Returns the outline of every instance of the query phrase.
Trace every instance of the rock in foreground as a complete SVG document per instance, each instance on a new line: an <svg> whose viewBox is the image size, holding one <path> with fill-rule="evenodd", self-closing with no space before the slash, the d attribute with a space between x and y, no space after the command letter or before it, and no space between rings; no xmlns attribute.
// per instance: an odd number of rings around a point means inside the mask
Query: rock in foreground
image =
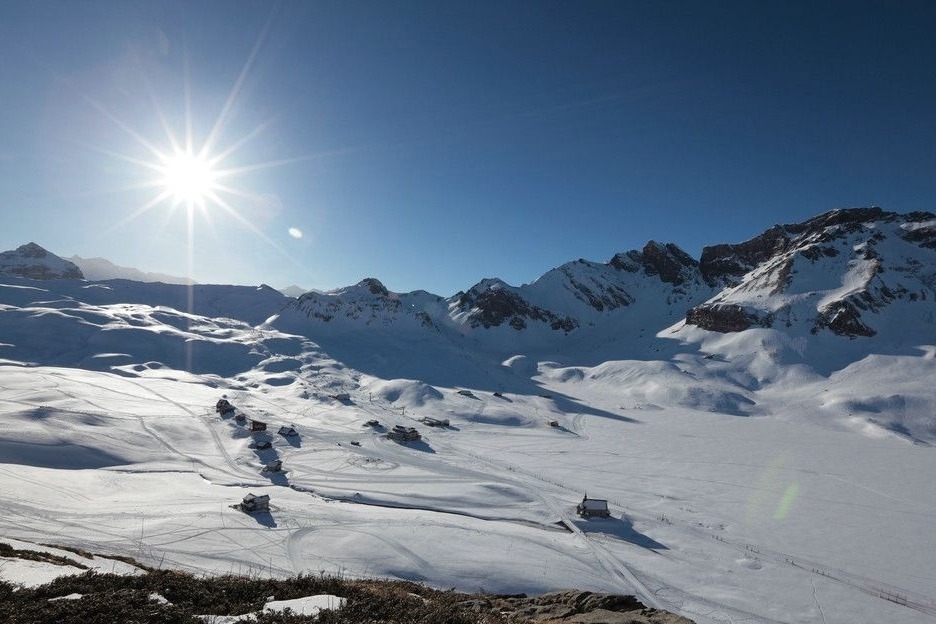
<svg viewBox="0 0 936 624"><path fill-rule="evenodd" d="M462 604L480 613L487 611L501 615L511 624L529 623L544 624L692 624L691 620L669 612L646 607L633 596L629 596L576 590L563 590L534 597L518 596L480 597Z"/></svg>

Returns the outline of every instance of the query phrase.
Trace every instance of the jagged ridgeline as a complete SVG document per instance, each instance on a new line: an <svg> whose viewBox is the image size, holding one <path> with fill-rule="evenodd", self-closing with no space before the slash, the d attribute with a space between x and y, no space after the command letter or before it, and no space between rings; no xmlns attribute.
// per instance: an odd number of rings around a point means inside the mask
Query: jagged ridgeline
<svg viewBox="0 0 936 624"><path fill-rule="evenodd" d="M651 241L642 249L619 253L605 263L576 260L549 271L531 284L513 287L496 278L482 280L469 289L446 298L424 292L392 293L373 277L354 286L333 291L308 293L289 305L283 313L338 325L412 327L438 331L447 327L503 333L531 331L546 340L549 333L586 334L598 326L620 328L623 324L658 330L684 318L687 324L718 332L737 332L753 327L785 327L814 333L828 331L843 337L871 337L888 325L887 313L923 319L932 316L936 230L932 213L917 212L902 215L873 207L831 211L801 223L775 226L746 242L705 247L698 261L674 244Z"/></svg>
<svg viewBox="0 0 936 624"><path fill-rule="evenodd" d="M827 332L847 338L866 338L933 317L936 252L936 217L926 212L899 214L872 207L834 210L800 223L774 226L746 242L705 246L698 261L672 243L648 242L642 249L622 252L603 263L580 259L552 269L530 284L512 286L496 278L486 279L447 298L423 291L395 294L374 278L367 278L355 285L326 292L312 291L296 298L268 296L261 310L252 305L249 322L257 322L258 314L277 315L272 326L314 335L316 324L328 324L330 331L388 328L438 334L469 335L483 342L486 334L512 346L554 341L566 346L580 338L587 343L611 336L628 345L633 331L656 332L678 322L723 334L755 327L771 327L812 334ZM0 273L33 279L84 279L77 265L31 243L0 255ZM238 318L238 310L227 310L224 315Z"/></svg>

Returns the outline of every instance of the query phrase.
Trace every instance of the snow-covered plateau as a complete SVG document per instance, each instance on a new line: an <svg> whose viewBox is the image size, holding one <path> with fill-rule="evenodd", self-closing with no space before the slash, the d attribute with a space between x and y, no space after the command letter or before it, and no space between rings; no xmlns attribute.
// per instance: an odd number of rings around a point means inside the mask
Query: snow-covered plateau
<svg viewBox="0 0 936 624"><path fill-rule="evenodd" d="M578 260L554 269L530 285L512 286L493 278L448 298L424 292L392 293L374 278L343 289L289 298L269 287L164 284L119 280L91 281L53 273L69 266L37 246L3 255L0 280L0 535L16 544L43 543L132 558L151 565L201 572L283 576L324 571L355 577L392 577L469 591L540 593L570 587L635 595L645 604L682 614L698 622L931 623L936 608L936 216L866 208L828 212L801 224L776 226L745 243L708 247L697 261L673 245L654 243L600 263ZM575 508L584 496L607 500L611 518L580 518ZM235 508L249 494L269 496L269 511L247 513ZM23 570L0 557L0 576L26 583ZM416 428L421 439L399 442L387 436L396 426ZM222 396L235 410L215 411Z"/></svg>

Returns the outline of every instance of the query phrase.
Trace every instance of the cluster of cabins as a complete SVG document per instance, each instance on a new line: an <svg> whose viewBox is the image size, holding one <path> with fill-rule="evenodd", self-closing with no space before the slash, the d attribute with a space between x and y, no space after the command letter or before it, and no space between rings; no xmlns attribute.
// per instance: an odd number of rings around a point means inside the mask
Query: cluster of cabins
<svg viewBox="0 0 936 624"><path fill-rule="evenodd" d="M234 507L248 513L263 512L269 511L269 495L255 495L249 492L238 506ZM237 411L227 398L220 398L215 406L215 411L223 417L226 417ZM268 430L267 423L251 418L248 429L252 433L262 433ZM282 472L282 460L276 459L266 464L260 471L266 473ZM270 449L273 443L267 438L257 438L250 444L251 448L258 450ZM284 425L279 428L278 433L285 437L295 437L299 435L293 425ZM247 418L242 412L236 412L235 421L242 423L246 422Z"/></svg>
<svg viewBox="0 0 936 624"><path fill-rule="evenodd" d="M233 405L225 398L220 398L215 407L217 413L223 417L228 414L236 411ZM253 433L266 432L268 428L267 423L256 419L251 419L249 425L249 431ZM293 425L284 425L279 428L277 433L285 437L295 437L299 435ZM248 420L244 414L239 412L235 416L235 420L242 423ZM253 448L269 448L269 441L266 446L261 446L262 443L256 443Z"/></svg>
<svg viewBox="0 0 936 624"><path fill-rule="evenodd" d="M603 499L589 499L586 494L576 508L576 513L583 518L607 518L611 515L608 506L608 501ZM263 512L269 511L269 495L255 495L250 492L236 508L248 513ZM396 425L385 435L390 439L400 442L416 441L422 439L416 428ZM216 411L223 417L237 410L226 398L220 398L215 407ZM424 417L421 421L428 426L439 427L449 427L449 420ZM253 433L263 432L267 431L267 423L252 418L248 429ZM263 472L278 472L282 470L282 461L277 459L269 463L263 468ZM299 436L293 425L288 426L279 427L278 433L286 437ZM271 447L271 441L265 440L255 440L251 447L256 449L266 449ZM243 423L247 417L242 413L236 413L235 420ZM366 426L379 427L380 423L376 420L370 420L365 423ZM347 394L333 397L340 400L348 400ZM461 395L472 396L471 391L458 391ZM550 426L558 426L557 422L551 421Z"/></svg>

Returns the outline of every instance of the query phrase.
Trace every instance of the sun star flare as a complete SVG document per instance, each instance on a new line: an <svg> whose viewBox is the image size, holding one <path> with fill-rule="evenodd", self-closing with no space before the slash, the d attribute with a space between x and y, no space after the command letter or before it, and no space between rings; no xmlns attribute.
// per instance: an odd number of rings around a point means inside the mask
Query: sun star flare
<svg viewBox="0 0 936 624"><path fill-rule="evenodd" d="M194 154L189 151L177 151L173 154L162 157L163 162L160 168L162 185L177 203L189 203L197 205L203 205L205 199L218 189L217 182L218 174L214 169L211 162L202 156Z"/></svg>

